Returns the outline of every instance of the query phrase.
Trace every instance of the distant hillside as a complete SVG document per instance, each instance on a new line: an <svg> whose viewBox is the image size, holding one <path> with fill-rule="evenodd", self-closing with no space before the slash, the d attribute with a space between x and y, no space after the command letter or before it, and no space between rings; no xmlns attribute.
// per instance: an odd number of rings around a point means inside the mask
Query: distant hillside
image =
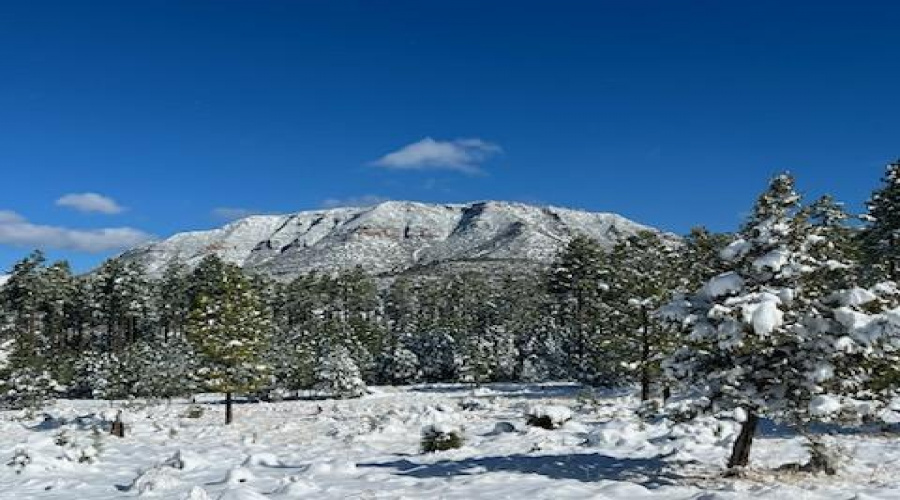
<svg viewBox="0 0 900 500"><path fill-rule="evenodd" d="M285 279L315 270L328 271L344 269L359 265L374 274L391 275L405 272L458 266L491 267L544 265L549 262L572 237L580 233L593 237L609 248L622 237L644 230L656 230L611 213L597 213L546 206L492 201L463 204L430 204L413 202L391 201L369 207L324 209L285 215L250 216L214 230L179 233L167 239L138 247L123 254L124 259L141 263L153 274L159 274L171 263L179 262L191 266L213 253L250 271L268 274Z"/></svg>

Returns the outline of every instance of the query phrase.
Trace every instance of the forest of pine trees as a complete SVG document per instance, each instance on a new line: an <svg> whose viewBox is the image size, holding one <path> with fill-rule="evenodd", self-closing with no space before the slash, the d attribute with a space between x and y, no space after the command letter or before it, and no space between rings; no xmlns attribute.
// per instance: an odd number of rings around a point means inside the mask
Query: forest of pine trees
<svg viewBox="0 0 900 500"><path fill-rule="evenodd" d="M359 268L332 274L307 274L287 283L247 274L235 266L209 256L193 269L172 266L159 279L150 279L140 267L113 258L89 274L75 275L65 262L50 263L37 251L15 264L0 292L0 337L5 358L0 377L2 401L8 407L38 406L46 398L172 398L207 392L262 398L291 397L309 391L332 397L359 397L368 384L573 380L596 386L635 386L642 400L668 399L672 394L690 402L690 414L727 410L739 413L744 426L729 465L745 466L759 417L769 417L801 426L820 419L834 398L877 401L887 398L896 387L900 356L900 291L895 284L900 276L900 163L892 163L861 217L850 214L828 196L809 202L802 199L789 175L776 176L736 234L716 234L698 227L682 238L642 231L607 250L585 236L576 236L546 271L527 274L468 274L375 278Z"/></svg>

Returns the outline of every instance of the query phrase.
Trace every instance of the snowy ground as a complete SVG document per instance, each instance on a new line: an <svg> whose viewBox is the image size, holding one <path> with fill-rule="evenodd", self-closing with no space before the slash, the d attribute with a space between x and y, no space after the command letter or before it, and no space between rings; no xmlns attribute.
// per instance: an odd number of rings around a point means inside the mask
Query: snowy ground
<svg viewBox="0 0 900 500"><path fill-rule="evenodd" d="M321 499L603 499L654 500L763 498L801 500L826 499L900 499L900 435L845 433L831 437L846 453L846 467L835 477L769 471L785 463L805 460L804 440L769 426L754 450L755 471L745 480L722 480L721 467L737 426L733 422L710 419L691 424L675 424L665 420L643 423L634 416L635 399L610 394L590 402L573 386L496 385L475 390L459 386L423 386L407 388L378 388L373 395L353 401L297 401L237 405L235 425L224 427L222 405L207 402L202 418L188 418L189 403L134 405L127 410L128 435L123 439L91 430L123 403L61 400L33 418L23 418L22 412L0 412L0 459L13 465L0 466L0 498L33 499L98 499L132 497L210 499L298 498ZM434 423L462 425L467 443L460 449L424 455L419 452L422 426ZM564 405L574 411L574 419L557 431L526 426L525 409L536 404ZM492 432L499 421L514 424L515 432Z"/></svg>

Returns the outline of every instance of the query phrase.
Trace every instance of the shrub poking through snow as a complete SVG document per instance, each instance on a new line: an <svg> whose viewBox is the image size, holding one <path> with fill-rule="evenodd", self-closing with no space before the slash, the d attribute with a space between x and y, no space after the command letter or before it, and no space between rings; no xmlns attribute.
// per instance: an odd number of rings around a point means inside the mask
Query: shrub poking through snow
<svg viewBox="0 0 900 500"><path fill-rule="evenodd" d="M515 425L509 422L502 421L496 423L493 429L490 434L493 435L497 435L507 433L511 433L516 431Z"/></svg>
<svg viewBox="0 0 900 500"><path fill-rule="evenodd" d="M421 444L423 453L430 453L455 449L462 447L464 441L461 430L459 428L446 424L441 423L429 425L423 428L422 439Z"/></svg>
<svg viewBox="0 0 900 500"><path fill-rule="evenodd" d="M99 430L101 429L95 427L91 433L91 443L83 447L78 450L78 463L94 463L99 456L103 448L103 438L104 434Z"/></svg>
<svg viewBox="0 0 900 500"><path fill-rule="evenodd" d="M129 491L135 491L141 496L146 495L160 493L159 492L176 488L182 484L181 480L174 474L171 468L165 467L153 467L139 474L128 488Z"/></svg>
<svg viewBox="0 0 900 500"><path fill-rule="evenodd" d="M211 498L205 489L198 486L194 486L188 493L184 498L184 500L211 500Z"/></svg>
<svg viewBox="0 0 900 500"><path fill-rule="evenodd" d="M840 464L841 460L840 450L820 440L811 439L807 445L807 449L810 455L810 459L805 468L810 472L816 473L823 472L828 475L835 475Z"/></svg>
<svg viewBox="0 0 900 500"><path fill-rule="evenodd" d="M204 413L203 407L199 405L194 404L189 406L183 416L186 418L194 419L198 419L202 417Z"/></svg>
<svg viewBox="0 0 900 500"><path fill-rule="evenodd" d="M542 428L550 430L558 429L572 418L572 411L568 408L563 406L545 405L537 405L529 408L526 413L528 425Z"/></svg>
<svg viewBox="0 0 900 500"><path fill-rule="evenodd" d="M661 415L663 406L660 400L643 400L636 411L636 413L639 417L645 420L649 420Z"/></svg>
<svg viewBox="0 0 900 500"><path fill-rule="evenodd" d="M6 464L9 466L14 468L16 474L21 474L27 465L31 463L32 460L30 455L26 449L22 447L17 447L14 452L12 459Z"/></svg>
<svg viewBox="0 0 900 500"><path fill-rule="evenodd" d="M485 409L485 404L481 400L474 398L466 398L459 402L460 409L467 411L474 411L481 410Z"/></svg>
<svg viewBox="0 0 900 500"><path fill-rule="evenodd" d="M246 483L254 479L253 473L247 468L242 466L238 466L229 470L225 482L230 485L237 485L242 483Z"/></svg>
<svg viewBox="0 0 900 500"><path fill-rule="evenodd" d="M844 457L843 450L832 443L826 442L821 438L806 434L808 441L805 445L810 458L805 464L791 463L780 466L777 470L791 472L800 472L816 474L823 473L827 475L836 475Z"/></svg>
<svg viewBox="0 0 900 500"><path fill-rule="evenodd" d="M54 438L54 442L57 446L64 447L70 444L71 438L67 430L63 429L56 434Z"/></svg>

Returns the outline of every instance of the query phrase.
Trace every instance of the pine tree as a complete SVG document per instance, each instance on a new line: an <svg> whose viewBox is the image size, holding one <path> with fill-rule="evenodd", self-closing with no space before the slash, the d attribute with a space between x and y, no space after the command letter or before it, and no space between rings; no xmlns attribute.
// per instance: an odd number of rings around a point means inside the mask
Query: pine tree
<svg viewBox="0 0 900 500"><path fill-rule="evenodd" d="M271 332L271 321L256 292L238 267L218 262L216 257L207 257L194 274L197 285L187 327L187 337L203 359L204 365L200 372L206 386L213 390L226 393L226 425L232 422L232 393L249 392L259 389L269 382L271 369L260 362L270 340Z"/></svg>
<svg viewBox="0 0 900 500"><path fill-rule="evenodd" d="M42 252L37 251L15 264L7 282L0 291L0 302L7 318L4 322L6 329L5 336L12 338L14 342L13 351L10 357L10 369L16 369L36 365L40 362L39 348L44 344L43 319L41 307L45 302L44 270L45 258Z"/></svg>
<svg viewBox="0 0 900 500"><path fill-rule="evenodd" d="M688 300L685 318L690 329L687 345L677 351L667 362L668 373L698 392L698 401L711 411L732 410L742 414L742 427L728 463L729 469L736 470L746 465L759 418L762 414L793 425L801 425L815 418L812 402L841 387L835 381L835 367L842 365L836 326L823 312L829 308L820 302L821 291L809 285L808 278L829 265L827 261L817 260L815 248L828 244L810 225L790 176L780 174L760 197L738 237L721 252L725 272L713 278L697 293Z"/></svg>
<svg viewBox="0 0 900 500"><path fill-rule="evenodd" d="M377 360L377 380L382 382L396 385L417 382L420 375L419 359L411 349L413 334L417 329L417 310L415 298L414 285L409 278L401 276L396 279L386 291L382 299L384 311L383 323L384 333Z"/></svg>
<svg viewBox="0 0 900 500"><path fill-rule="evenodd" d="M806 276L806 288L812 296L819 298L836 289L849 289L859 285L861 276L860 264L861 254L856 228L851 225L854 218L846 212L842 203L837 202L829 195L825 195L806 207L803 215L810 225L809 248L812 258L821 263L816 272Z"/></svg>
<svg viewBox="0 0 900 500"><path fill-rule="evenodd" d="M156 307L163 341L167 342L172 339L183 335L184 325L187 320L191 304L191 296L189 292L188 274L186 268L178 263L167 266L155 288Z"/></svg>
<svg viewBox="0 0 900 500"><path fill-rule="evenodd" d="M51 356L61 354L64 349L68 347L68 336L70 324L68 316L73 311L75 296L78 290L77 281L73 275L67 262L61 261L48 266L43 272L42 280L45 291L42 295L40 308L43 314L44 332L47 342L48 351L51 351Z"/></svg>
<svg viewBox="0 0 900 500"><path fill-rule="evenodd" d="M569 352L570 360L569 375L581 380L595 382L599 376L594 356L598 353L590 346L600 335L599 329L609 310L605 307L603 296L608 290L604 273L605 256L598 242L586 236L580 235L572 239L553 265L549 277L548 290L556 299L556 309L553 315L558 319L559 325L566 333L566 348Z"/></svg>
<svg viewBox="0 0 900 500"><path fill-rule="evenodd" d="M315 388L330 395L331 397L340 399L361 397L367 390L358 367L347 348L341 345L332 345L323 349L315 375L316 381Z"/></svg>
<svg viewBox="0 0 900 500"><path fill-rule="evenodd" d="M335 316L340 318L341 343L351 349L351 354L363 373L369 374L374 370L374 358L382 344L385 333L377 320L377 311L379 307L377 288L374 279L360 267L356 267L338 275L334 280L334 288L335 294L330 301L335 310Z"/></svg>
<svg viewBox="0 0 900 500"><path fill-rule="evenodd" d="M101 327L101 334L104 339L104 348L113 351L121 350L141 336L150 307L151 290L143 269L138 264L115 259L110 259L103 263L91 276L89 284L95 319Z"/></svg>
<svg viewBox="0 0 900 500"><path fill-rule="evenodd" d="M459 321L458 290L452 286L450 279L457 279L456 278L433 279L421 282L416 292L419 306L418 315L418 329L410 347L420 361L421 374L424 381L431 382L451 381L455 379L459 367L460 355L460 347L453 333L457 331Z"/></svg>
<svg viewBox="0 0 900 500"><path fill-rule="evenodd" d="M182 337L175 337L167 340L151 342L139 342L130 347L129 350L138 372L142 376L133 384L132 391L134 396L154 399L180 397L192 395L199 391L200 385L198 373L201 367L192 346Z"/></svg>
<svg viewBox="0 0 900 500"><path fill-rule="evenodd" d="M862 255L864 264L874 272L873 281L888 279L896 282L900 281L900 159L886 166L886 172L882 180L882 186L874 192L867 204L868 212L865 218L868 223L860 235L860 242L863 251Z"/></svg>
<svg viewBox="0 0 900 500"><path fill-rule="evenodd" d="M0 390L2 394L0 402L4 408L15 409L38 409L46 404L48 400L61 393L65 388L47 371L35 366L21 365L5 371L3 379L0 383Z"/></svg>
<svg viewBox="0 0 900 500"><path fill-rule="evenodd" d="M317 351L317 345L323 340L316 337L318 330L311 331L298 326L290 330L276 330L269 347L263 357L265 364L272 368L273 384L267 389L274 390L276 394L312 388L315 381L315 367L318 360Z"/></svg>
<svg viewBox="0 0 900 500"><path fill-rule="evenodd" d="M545 380L554 378L554 372L566 366L555 346L559 345L556 333L549 328L548 319L552 306L552 302L542 281L542 276L536 272L523 274L505 274L500 280L493 300L497 302L496 313L503 332L500 362L500 370L506 380L521 380L527 371L530 377L538 376Z"/></svg>
<svg viewBox="0 0 900 500"><path fill-rule="evenodd" d="M456 350L454 379L467 383L481 384L489 381L497 375L498 362L497 341L502 335L496 324L495 305L490 293L490 285L483 275L473 272L454 274L447 282L448 288L444 327L446 332L453 337Z"/></svg>
<svg viewBox="0 0 900 500"><path fill-rule="evenodd" d="M683 247L676 253L675 273L681 276L681 282L678 289L682 292L690 292L698 289L714 276L723 271L721 261L719 257L720 253L733 239L731 235L722 233L713 233L704 227L700 226L692 228L689 234L685 239Z"/></svg>
<svg viewBox="0 0 900 500"><path fill-rule="evenodd" d="M650 400L652 380L660 373L659 361L673 350L678 341L677 330L656 316L656 312L672 295L678 289L680 278L677 273L676 258L676 249L658 234L650 231L644 231L618 242L612 253L608 282L611 296L617 298L616 330L607 344L608 356L636 369L641 388L641 401Z"/></svg>

